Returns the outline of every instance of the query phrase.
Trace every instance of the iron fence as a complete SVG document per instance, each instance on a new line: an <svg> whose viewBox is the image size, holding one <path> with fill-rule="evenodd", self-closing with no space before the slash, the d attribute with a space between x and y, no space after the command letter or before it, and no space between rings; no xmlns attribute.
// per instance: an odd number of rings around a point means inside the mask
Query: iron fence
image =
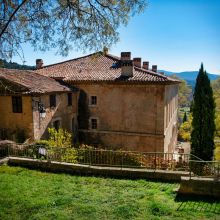
<svg viewBox="0 0 220 220"><path fill-rule="evenodd" d="M131 167L136 168L154 169L171 170L178 170L189 171L189 161L192 155L181 153L174 153L152 152L145 152L114 150L97 149L89 148L53 148L45 149L44 146L36 145L10 145L5 152L8 156L32 158L44 160L48 160L62 162L71 162L81 164L99 166Z"/></svg>
<svg viewBox="0 0 220 220"><path fill-rule="evenodd" d="M203 176L219 178L220 168L220 162L214 161L204 161L194 155L181 153L146 152L129 151L115 150L111 150L88 148L66 148L62 147L58 148L45 148L45 146L39 145L23 145L11 144L6 146L4 150L0 151L0 156L22 157L36 159L51 161L64 162L74 163L95 166L99 166L129 168L149 169L158 170L186 171L190 172L190 176Z"/></svg>
<svg viewBox="0 0 220 220"><path fill-rule="evenodd" d="M205 177L219 179L220 177L220 161L205 161L191 160L189 161L190 173L190 179L193 176L201 177Z"/></svg>

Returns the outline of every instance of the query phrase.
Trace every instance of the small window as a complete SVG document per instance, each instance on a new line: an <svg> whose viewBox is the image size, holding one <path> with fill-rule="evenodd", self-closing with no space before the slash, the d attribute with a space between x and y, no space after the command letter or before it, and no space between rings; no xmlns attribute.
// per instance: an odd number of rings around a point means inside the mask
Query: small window
<svg viewBox="0 0 220 220"><path fill-rule="evenodd" d="M56 96L57 95L54 94L50 95L50 107L56 107Z"/></svg>
<svg viewBox="0 0 220 220"><path fill-rule="evenodd" d="M97 96L91 96L91 103L89 104L93 105L97 105Z"/></svg>
<svg viewBox="0 0 220 220"><path fill-rule="evenodd" d="M97 119L92 118L91 121L91 129L97 129Z"/></svg>
<svg viewBox="0 0 220 220"><path fill-rule="evenodd" d="M20 96L12 96L12 105L13 113L22 113L22 97Z"/></svg>
<svg viewBox="0 0 220 220"><path fill-rule="evenodd" d="M53 122L53 127L58 131L60 127L60 120L57 120Z"/></svg>
<svg viewBox="0 0 220 220"><path fill-rule="evenodd" d="M72 104L72 93L68 93L67 96L68 94L68 106L71 106Z"/></svg>

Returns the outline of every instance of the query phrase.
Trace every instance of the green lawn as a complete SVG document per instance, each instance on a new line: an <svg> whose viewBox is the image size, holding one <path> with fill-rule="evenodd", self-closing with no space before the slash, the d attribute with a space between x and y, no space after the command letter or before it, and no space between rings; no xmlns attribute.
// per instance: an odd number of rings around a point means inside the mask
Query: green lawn
<svg viewBox="0 0 220 220"><path fill-rule="evenodd" d="M11 220L28 219L83 219L90 220L100 219L104 220L117 219L138 219L142 220L155 219L220 219L220 204L213 201L199 201L181 200L175 201L176 194L172 191L180 185L178 184L163 183L140 180L122 180L106 178L88 177L74 176L63 174L53 174L30 170L18 167L0 166L0 219L4 220L7 219Z"/></svg>

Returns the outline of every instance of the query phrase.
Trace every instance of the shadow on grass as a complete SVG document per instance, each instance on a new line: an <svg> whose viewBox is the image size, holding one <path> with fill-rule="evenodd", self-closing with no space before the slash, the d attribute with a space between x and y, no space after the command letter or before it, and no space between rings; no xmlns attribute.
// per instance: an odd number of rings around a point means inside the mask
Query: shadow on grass
<svg viewBox="0 0 220 220"><path fill-rule="evenodd" d="M220 200L210 197L199 196L191 195L177 195L175 199L175 201L180 203L180 204L177 209L177 211L187 210L198 211L209 212L217 214L220 214Z"/></svg>

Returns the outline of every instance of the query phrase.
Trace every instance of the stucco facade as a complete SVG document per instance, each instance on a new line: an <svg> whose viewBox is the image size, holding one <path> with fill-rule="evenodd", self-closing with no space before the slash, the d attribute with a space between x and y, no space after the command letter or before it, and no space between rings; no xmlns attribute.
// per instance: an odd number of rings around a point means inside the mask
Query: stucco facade
<svg viewBox="0 0 220 220"><path fill-rule="evenodd" d="M165 112L167 104L169 106L173 105L172 111L175 112L177 108L174 104L174 99L177 100L178 87L159 85L123 85L105 84L75 84L86 96L84 104L88 112L86 119L84 116L83 120L87 120L87 123L82 123L79 119L79 132L81 139L87 143L94 144L100 144L106 147L118 149L132 150L154 152L171 152L176 144L176 136L173 132L173 128L172 124L176 119L174 113L168 124L167 128L165 123L167 116ZM91 119L93 118L97 119L98 123L97 129L91 129ZM97 105L91 105L90 103L91 96L97 96Z"/></svg>
<svg viewBox="0 0 220 220"><path fill-rule="evenodd" d="M34 107L33 108L33 128L34 138L35 140L47 138L48 136L48 127L54 127L54 123L59 120L59 127L64 129L71 133L73 133L75 129L76 131L77 125L77 104L78 102L76 93L73 93L72 98L72 105L68 105L67 93L60 93L56 94L56 107L50 107L50 96L46 94L42 96L38 97L34 97L32 98ZM46 115L43 119L40 115L40 113L37 107L38 103L42 103L44 106L46 111Z"/></svg>
<svg viewBox="0 0 220 220"><path fill-rule="evenodd" d="M44 138L47 138L48 132L48 127L60 127L72 133L77 130L78 93L76 89L74 90L61 84L53 79L39 75L33 72L27 73L20 71L15 76L14 70L0 70L0 83L1 81L0 90L0 139L10 139L19 142L29 139L30 141L37 140ZM34 88L35 82L30 82L30 90L27 84L25 87L23 81L26 83L33 78L34 75L39 81L43 80L45 84L42 83ZM15 82L19 78L21 76L20 83ZM53 96L53 103L51 103L51 96Z"/></svg>

